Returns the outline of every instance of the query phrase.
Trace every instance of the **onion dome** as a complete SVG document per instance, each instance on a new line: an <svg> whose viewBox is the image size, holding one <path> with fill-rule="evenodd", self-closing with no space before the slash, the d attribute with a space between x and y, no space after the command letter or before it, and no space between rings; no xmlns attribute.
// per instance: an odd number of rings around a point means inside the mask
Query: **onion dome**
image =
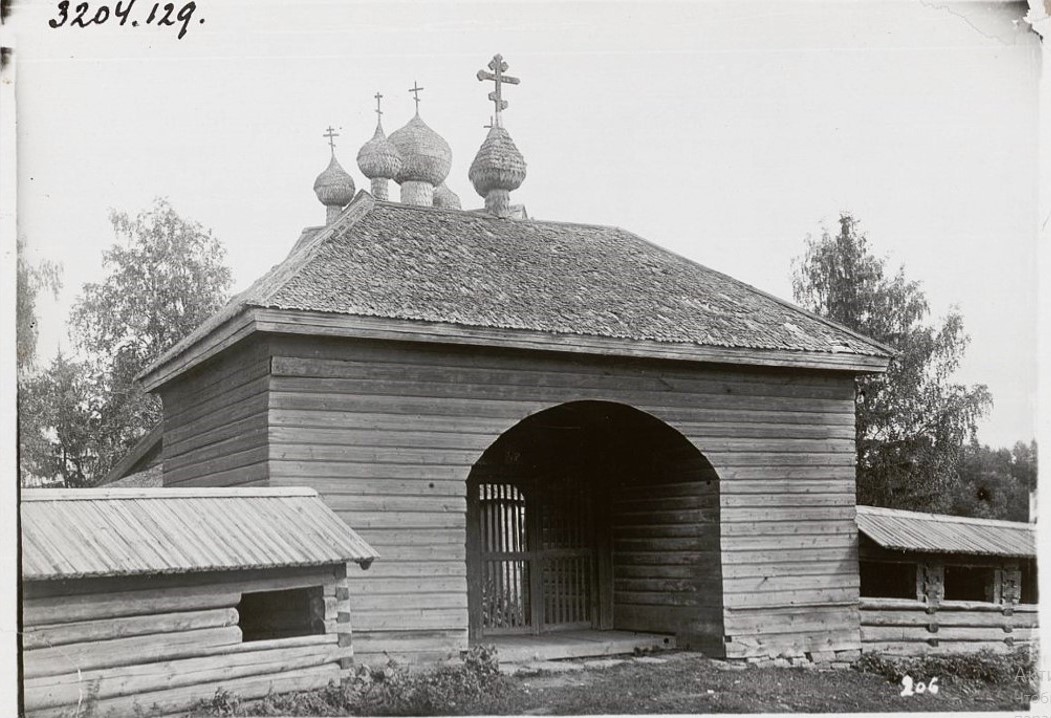
<svg viewBox="0 0 1051 718"><path fill-rule="evenodd" d="M433 186L438 186L445 180L450 171L452 155L450 147L446 141L424 123L417 113L407 124L390 135L389 139L400 155L402 164L394 179L400 184L407 182L423 182Z"/></svg>
<svg viewBox="0 0 1051 718"><path fill-rule="evenodd" d="M341 166L333 154L328 166L316 179L313 186L316 195L321 203L327 207L344 207L354 198L355 186L353 179Z"/></svg>
<svg viewBox="0 0 1051 718"><path fill-rule="evenodd" d="M447 187L444 182L435 189L433 197L433 206L438 208L449 209L461 209L461 201L458 195Z"/></svg>
<svg viewBox="0 0 1051 718"><path fill-rule="evenodd" d="M376 130L373 137L360 148L357 157L357 164L362 173L369 179L394 179L397 175L402 166L402 159L398 150L386 136L380 122L377 122Z"/></svg>
<svg viewBox="0 0 1051 718"><path fill-rule="evenodd" d="M498 216L504 217L510 215L509 193L521 185L526 175L526 162L507 132L501 125L493 125L470 166L468 176L478 194L484 198L487 211Z"/></svg>

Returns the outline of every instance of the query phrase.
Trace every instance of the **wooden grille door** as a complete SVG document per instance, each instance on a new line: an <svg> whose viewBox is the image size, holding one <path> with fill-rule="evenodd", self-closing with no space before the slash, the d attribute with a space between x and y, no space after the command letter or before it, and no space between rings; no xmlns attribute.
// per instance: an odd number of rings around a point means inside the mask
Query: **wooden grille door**
<svg viewBox="0 0 1051 718"><path fill-rule="evenodd" d="M591 627L595 610L595 553L591 503L587 491L581 485L563 484L547 487L539 513L539 536L538 561L542 578L543 608L542 616L544 630L583 628Z"/></svg>
<svg viewBox="0 0 1051 718"><path fill-rule="evenodd" d="M531 589L532 557L529 551L529 537L531 532L528 526L525 497L515 485L483 483L478 486L481 596L481 627L484 635L535 632L534 608Z"/></svg>
<svg viewBox="0 0 1051 718"><path fill-rule="evenodd" d="M526 493L511 483L480 483L477 488L477 526L480 629L482 634L537 633L541 631L591 627L597 614L596 567L593 519L588 493L582 487L571 485L536 487Z"/></svg>

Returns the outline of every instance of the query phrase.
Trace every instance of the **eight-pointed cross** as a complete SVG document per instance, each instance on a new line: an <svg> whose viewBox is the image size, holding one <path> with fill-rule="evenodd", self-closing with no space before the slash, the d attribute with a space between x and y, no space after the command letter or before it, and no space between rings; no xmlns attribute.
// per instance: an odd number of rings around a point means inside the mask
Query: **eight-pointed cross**
<svg viewBox="0 0 1051 718"><path fill-rule="evenodd" d="M501 126L501 111L509 106L507 101L503 100L501 88L503 83L518 85L521 79L503 74L508 68L508 64L503 60L502 55L496 54L488 64L488 66L492 72L488 72L484 70L479 70L476 75L479 81L492 80L495 84L495 90L488 95L489 99L494 102L495 110L495 116L494 121L497 126Z"/></svg>
<svg viewBox="0 0 1051 718"><path fill-rule="evenodd" d="M375 96L374 96L377 102L377 107L375 111L379 117L383 114L381 107L381 101L383 96L381 93L377 92Z"/></svg>
<svg viewBox="0 0 1051 718"><path fill-rule="evenodd" d="M335 148L334 139L336 137L340 135L335 132L333 127L329 126L326 132L323 136L327 138L329 142L331 150L334 155L334 146Z"/></svg>
<svg viewBox="0 0 1051 718"><path fill-rule="evenodd" d="M420 100L419 96L419 92L425 89L417 86L417 82L414 80L414 87L408 90L414 95L414 100L416 104L416 112L418 115L419 109L419 104Z"/></svg>

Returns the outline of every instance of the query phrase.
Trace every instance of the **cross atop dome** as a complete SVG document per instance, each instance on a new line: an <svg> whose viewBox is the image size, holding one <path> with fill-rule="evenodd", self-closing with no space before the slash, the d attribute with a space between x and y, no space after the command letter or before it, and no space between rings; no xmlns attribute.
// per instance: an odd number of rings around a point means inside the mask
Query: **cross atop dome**
<svg viewBox="0 0 1051 718"><path fill-rule="evenodd" d="M492 72L484 70L479 70L476 75L479 81L492 80L495 85L495 90L489 93L488 97L495 105L495 117L493 121L495 126L501 126L501 111L508 107L508 102L502 98L502 83L517 85L521 79L504 74L509 67L503 58L498 52L487 65Z"/></svg>
<svg viewBox="0 0 1051 718"><path fill-rule="evenodd" d="M508 65L500 54L496 54L488 64L490 71L480 70L475 74L479 81L492 80L496 88L487 96L494 103L495 111L486 127L489 131L469 169L468 176L478 194L484 198L486 212L497 217L511 217L514 211L510 203L509 192L521 186L526 174L526 162L502 124L501 112L509 106L502 96L503 83L518 85L519 78L505 75Z"/></svg>
<svg viewBox="0 0 1051 718"><path fill-rule="evenodd" d="M372 194L376 199L388 200L388 181L396 177L402 166L402 159L397 149L388 139L382 127L382 93L378 91L374 96L376 103L377 124L373 137L358 150L357 161L358 167L371 183Z"/></svg>
<svg viewBox="0 0 1051 718"><path fill-rule="evenodd" d="M419 105L420 101L419 92L424 90L426 88L418 87L418 83L414 79L414 86L407 91L414 95L414 101L416 105L416 114L419 114Z"/></svg>
<svg viewBox="0 0 1051 718"><path fill-rule="evenodd" d="M315 179L314 190L318 199L326 208L326 224L331 224L339 215L343 207L347 205L353 198L355 191L355 186L352 178L341 166L335 156L335 145L334 138L340 136L333 127L329 126L323 136L327 139L330 146L331 158L328 167Z"/></svg>
<svg viewBox="0 0 1051 718"><path fill-rule="evenodd" d="M339 133L335 132L334 128L330 125L322 136L328 139L330 146L331 151L334 156L334 149L335 147L334 138L339 136Z"/></svg>

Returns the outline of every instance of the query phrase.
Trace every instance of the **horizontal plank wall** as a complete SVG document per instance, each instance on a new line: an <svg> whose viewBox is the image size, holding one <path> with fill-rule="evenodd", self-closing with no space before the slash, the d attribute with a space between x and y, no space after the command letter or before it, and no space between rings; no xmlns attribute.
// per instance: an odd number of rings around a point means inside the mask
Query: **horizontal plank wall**
<svg viewBox="0 0 1051 718"><path fill-rule="evenodd" d="M241 343L160 391L164 408L163 479L165 486L214 486L265 485L267 480L267 413L270 357L265 341L253 338Z"/></svg>
<svg viewBox="0 0 1051 718"><path fill-rule="evenodd" d="M382 555L368 573L350 577L357 656L382 660L383 651L404 660L440 660L466 648L468 623L465 567L465 481L475 461L500 435L531 414L570 401L595 400L622 403L652 414L685 435L711 462L720 479L719 567L725 590L723 612L727 655L740 657L788 651L858 648L856 529L854 525L854 389L851 375L795 369L732 369L670 361L646 361L379 342L271 336L269 342L273 354L269 401L270 484L311 486ZM635 597L621 590L625 612Z"/></svg>
<svg viewBox="0 0 1051 718"><path fill-rule="evenodd" d="M211 698L220 687L244 698L262 697L265 693L320 687L346 673L353 655L349 631L345 565L178 575L25 582L23 600L23 673L26 716L36 718L71 715L78 706L83 715L160 715L185 712L198 700ZM316 587L316 605L310 606L311 618L325 628L314 635L244 642L237 608L244 593Z"/></svg>
<svg viewBox="0 0 1051 718"><path fill-rule="evenodd" d="M723 641L723 610L719 518L719 477L707 461L684 437L666 429L636 438L646 441L638 449L648 453L644 469L637 469L614 490L611 503L614 627L618 629L676 634L678 646L703 650L711 654L721 654Z"/></svg>

